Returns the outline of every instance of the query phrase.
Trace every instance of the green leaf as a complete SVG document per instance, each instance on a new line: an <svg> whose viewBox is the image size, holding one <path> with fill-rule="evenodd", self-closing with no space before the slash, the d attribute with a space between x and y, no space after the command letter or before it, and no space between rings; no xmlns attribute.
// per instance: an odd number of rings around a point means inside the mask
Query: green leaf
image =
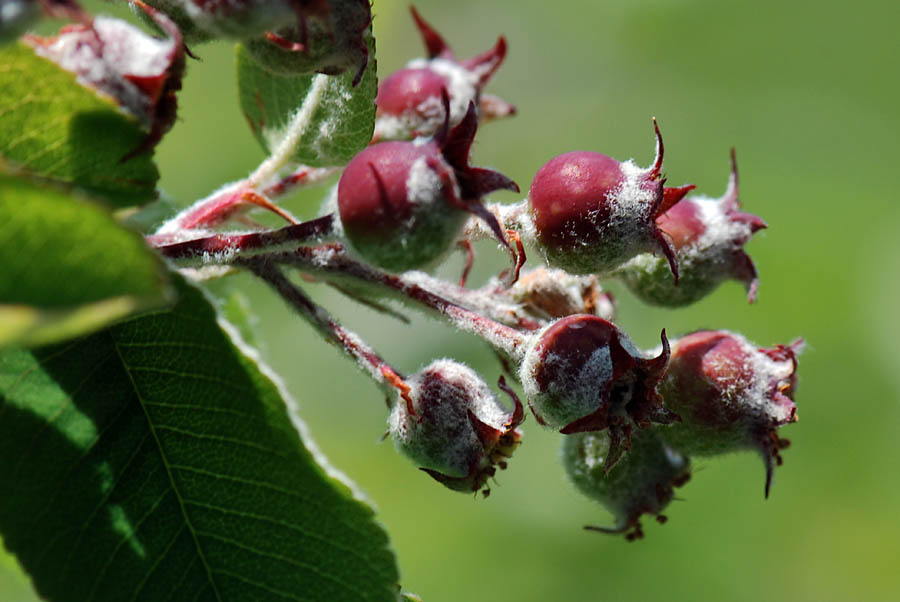
<svg viewBox="0 0 900 602"><path fill-rule="evenodd" d="M394 557L370 507L353 498L347 486L329 475L303 443L278 388L257 363L239 350L217 323L215 312L200 292L182 283L179 303L170 311L148 314L83 339L32 351L10 350L0 353L0 507L0 529L6 546L16 554L41 595L55 602L198 600L202 601L279 601L396 600L398 589Z"/></svg>
<svg viewBox="0 0 900 602"><path fill-rule="evenodd" d="M87 202L59 189L0 173L0 322L0 346L13 342L28 344L45 344L85 333L135 312L164 304L171 296L164 265L139 235L118 225L111 216L95 204Z"/></svg>
<svg viewBox="0 0 900 602"><path fill-rule="evenodd" d="M371 141L374 129L377 83L374 38L368 37L370 59L364 75L357 86L352 86L354 70L350 69L342 75L329 77L320 101L304 134L300 139L293 153L293 161L312 166L333 166L345 164ZM293 118L305 100L316 75L291 76L275 74L265 69L254 60L242 44L236 44L236 59L239 97L242 109L255 136L267 153L272 153L286 135Z"/></svg>
<svg viewBox="0 0 900 602"><path fill-rule="evenodd" d="M63 182L72 183L119 206L135 205L154 198L156 185L159 175L150 153L144 153L124 162L120 160L140 145L148 135L137 120L119 110L114 100L78 83L74 74L39 56L28 46L20 42L0 47L0 158L19 165L32 173Z"/></svg>

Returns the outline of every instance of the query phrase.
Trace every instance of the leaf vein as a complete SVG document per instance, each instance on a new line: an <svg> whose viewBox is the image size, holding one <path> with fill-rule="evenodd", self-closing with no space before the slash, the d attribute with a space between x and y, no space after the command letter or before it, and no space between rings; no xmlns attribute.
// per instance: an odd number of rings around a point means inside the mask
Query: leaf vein
<svg viewBox="0 0 900 602"><path fill-rule="evenodd" d="M72 558L79 546L90 525L101 509L105 506L123 477L143 446L149 435L148 433L136 446L120 470L113 483L100 499L79 529L79 534L71 546L68 554L59 574L64 575L68 571ZM148 482L150 474L144 480L138 491Z"/></svg>
<svg viewBox="0 0 900 602"><path fill-rule="evenodd" d="M171 425L157 424L155 429L168 431L191 438L221 442L243 447L246 447L280 457L287 457L284 452L250 441L228 436L199 433Z"/></svg>
<svg viewBox="0 0 900 602"><path fill-rule="evenodd" d="M113 344L122 366L129 378L141 408L144 413L150 431L154 439L162 461L165 467L171 489L175 494L180 507L183 518L192 535L196 549L205 569L216 600L223 602L213 577L212 570L205 556L178 489L161 441L156 432L155 426L144 404L144 399L127 363L122 354L115 337L111 336Z"/></svg>
<svg viewBox="0 0 900 602"><path fill-rule="evenodd" d="M297 602L316 602L305 598L301 598L292 593L280 591L269 586L234 573L220 569L216 569L214 572L237 580L256 588L279 596L289 600L293 600Z"/></svg>
<svg viewBox="0 0 900 602"><path fill-rule="evenodd" d="M269 558L275 560L303 569L307 570L341 587L354 592L364 598L364 593L333 575L322 570L317 566L308 564L287 556L261 550L250 545L245 544L237 540L206 531L198 531L197 534L202 537L207 537L238 548L265 558Z"/></svg>
<svg viewBox="0 0 900 602"><path fill-rule="evenodd" d="M194 506L215 512L247 519L270 523L277 526L299 533L306 537L319 541L334 548L355 556L363 560L367 560L366 556L362 554L354 547L342 545L330 538L325 537L314 531L308 531L297 525L289 522L268 516L247 512L240 511L202 502L185 499L185 504Z"/></svg>
<svg viewBox="0 0 900 602"><path fill-rule="evenodd" d="M204 412L228 414L244 419L256 421L265 422L261 417L255 415L230 408L214 406L207 406L196 404L189 404L158 402L147 402L147 406L162 408L180 410L200 411Z"/></svg>
<svg viewBox="0 0 900 602"><path fill-rule="evenodd" d="M131 598L132 602L136 601L142 590L151 577L163 560L169 554L175 543L179 538L186 527L183 523L182 526L178 529L147 571L143 578L139 581Z"/></svg>
<svg viewBox="0 0 900 602"><path fill-rule="evenodd" d="M235 476L218 473L191 466L176 464L172 464L171 469L176 470L190 472L213 478L234 482L247 486L256 487L273 491L308 502L312 499L300 492L288 489L266 482L253 480Z"/></svg>
<svg viewBox="0 0 900 602"><path fill-rule="evenodd" d="M216 377L202 374L192 373L150 366L128 366L129 375L133 372L141 372L171 376L176 376L187 380L191 379L214 383L238 392L250 394L255 393L250 389L236 386L232 383L226 380Z"/></svg>
<svg viewBox="0 0 900 602"><path fill-rule="evenodd" d="M113 354L109 354L96 362L96 363L73 390L67 394L66 398L53 414L45 420L40 429L37 430L28 445L20 452L18 461L16 465L12 470L12 475L17 475L26 458L38 441L40 437L68 408L74 404L75 397L94 375L103 368L106 362Z"/></svg>
<svg viewBox="0 0 900 602"><path fill-rule="evenodd" d="M76 469L90 454L92 450L97 443L125 414L129 404L122 404L122 408L103 430L94 437L90 444L86 446L82 453L73 464L62 473L57 480L60 484L55 492L49 497L49 501L42 511L35 515L34 523L39 523L52 509L57 499L62 492L66 490L67 482L66 477ZM63 535L69 531L60 531L48 544L37 558L36 563L38 566L42 563L45 555L56 541Z"/></svg>
<svg viewBox="0 0 900 602"><path fill-rule="evenodd" d="M121 549L129 539L127 535L122 534L117 544L108 558L102 569L98 572L88 596L85 602L91 602L97 594L98 589L105 578L107 572ZM172 490L166 489L154 502L149 508L138 520L134 526L136 532L140 527L153 513L158 508L162 501Z"/></svg>
<svg viewBox="0 0 900 602"><path fill-rule="evenodd" d="M175 582L168 596L164 600L163 602L169 602L176 591L181 591L182 585L193 567L197 559L197 556L193 556L180 577L177 582ZM202 592L204 588L200 588L198 591L198 595ZM196 595L194 599L196 600Z"/></svg>

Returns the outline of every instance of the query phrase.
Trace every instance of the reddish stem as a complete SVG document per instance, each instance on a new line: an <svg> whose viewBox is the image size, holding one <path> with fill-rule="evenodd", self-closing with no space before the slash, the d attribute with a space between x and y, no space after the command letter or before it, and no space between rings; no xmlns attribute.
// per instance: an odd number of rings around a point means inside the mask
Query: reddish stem
<svg viewBox="0 0 900 602"><path fill-rule="evenodd" d="M409 394L410 388L400 374L396 371L356 334L346 329L331 317L326 310L316 304L298 287L291 282L282 272L280 268L268 262L263 258L240 260L239 264L248 268L267 283L331 343L339 347L359 364L361 368L390 393L391 388L398 390L405 401L410 415L416 415Z"/></svg>
<svg viewBox="0 0 900 602"><path fill-rule="evenodd" d="M145 239L164 256L170 259L187 259L205 255L218 255L232 257L258 251L270 251L277 246L292 245L314 242L319 242L333 231L334 217L330 214L319 218L275 230L242 234L215 234L210 236L168 244L169 235L150 235Z"/></svg>
<svg viewBox="0 0 900 602"><path fill-rule="evenodd" d="M399 276L379 270L358 261L348 255L343 245L339 243L329 243L314 247L302 246L291 252L267 255L271 261L295 266L305 271L322 272L348 277L389 289L418 304L438 312L459 329L478 335L495 348L516 357L523 354L527 336L516 330L454 303Z"/></svg>

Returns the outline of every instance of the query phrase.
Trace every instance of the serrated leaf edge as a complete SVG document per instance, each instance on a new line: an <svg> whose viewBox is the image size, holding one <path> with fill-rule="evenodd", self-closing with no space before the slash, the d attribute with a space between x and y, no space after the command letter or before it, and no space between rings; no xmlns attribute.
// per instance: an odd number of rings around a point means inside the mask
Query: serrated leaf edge
<svg viewBox="0 0 900 602"><path fill-rule="evenodd" d="M332 465L313 439L307 426L300 416L299 404L289 391L281 376L261 358L259 351L244 340L236 326L231 323L221 314L215 301L206 290L200 289L207 300L216 310L218 324L227 335L233 344L247 359L251 361L264 376L271 381L284 402L291 423L297 432L303 444L326 475L345 487L353 499L372 509L373 513L377 513L377 507L374 501L347 475Z"/></svg>

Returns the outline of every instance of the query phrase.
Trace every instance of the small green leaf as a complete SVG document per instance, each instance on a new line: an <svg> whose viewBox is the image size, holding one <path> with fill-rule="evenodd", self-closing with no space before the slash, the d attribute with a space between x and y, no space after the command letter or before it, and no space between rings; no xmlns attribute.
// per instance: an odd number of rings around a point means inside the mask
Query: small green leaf
<svg viewBox="0 0 900 602"><path fill-rule="evenodd" d="M396 600L398 574L385 532L374 520L371 508L353 498L347 486L328 475L303 442L275 383L221 330L212 307L198 290L179 284L179 303L172 309L142 316L82 339L32 351L8 350L0 353L0 527L5 545L16 554L40 594L51 601L103 602L180 600L237 601Z"/></svg>
<svg viewBox="0 0 900 602"><path fill-rule="evenodd" d="M71 183L120 206L135 205L154 198L156 185L159 175L150 153L144 153L122 163L122 158L140 146L148 134L136 119L119 110L114 100L78 83L74 74L39 56L23 42L0 46L0 158L19 165L32 173L63 182Z"/></svg>
<svg viewBox="0 0 900 602"><path fill-rule="evenodd" d="M108 214L95 204L86 202L58 189L0 173L0 323L0 346L13 342L28 344L45 344L85 333L137 311L164 304L170 295L164 265L138 234L121 227Z"/></svg>
<svg viewBox="0 0 900 602"><path fill-rule="evenodd" d="M312 166L333 166L346 164L357 153L370 143L374 128L377 83L374 38L368 37L370 59L364 75L357 86L351 86L355 74L353 68L339 76L330 76L320 102L313 112L311 120L293 153L293 161ZM239 97L242 109L255 136L267 153L272 153L288 132L288 128L307 96L316 75L287 76L275 74L265 69L254 60L242 44L236 44L236 59Z"/></svg>

